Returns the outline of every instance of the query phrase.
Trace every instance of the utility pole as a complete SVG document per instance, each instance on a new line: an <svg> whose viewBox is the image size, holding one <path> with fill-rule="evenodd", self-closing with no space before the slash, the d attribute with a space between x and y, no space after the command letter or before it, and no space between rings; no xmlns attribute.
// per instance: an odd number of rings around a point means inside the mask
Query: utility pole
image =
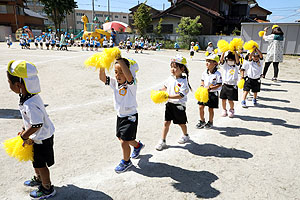
<svg viewBox="0 0 300 200"><path fill-rule="evenodd" d="M92 0L92 22L94 22L94 0Z"/></svg>
<svg viewBox="0 0 300 200"><path fill-rule="evenodd" d="M111 19L110 18L110 0L108 0L108 16L111 21L113 20Z"/></svg>

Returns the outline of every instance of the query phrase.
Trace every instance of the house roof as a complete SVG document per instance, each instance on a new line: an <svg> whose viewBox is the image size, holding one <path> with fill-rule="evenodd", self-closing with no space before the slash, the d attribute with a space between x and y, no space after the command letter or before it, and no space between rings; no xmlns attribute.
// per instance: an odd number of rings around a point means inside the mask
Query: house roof
<svg viewBox="0 0 300 200"><path fill-rule="evenodd" d="M252 4L250 5L250 9L257 8L258 8L266 12L268 14L266 15L271 15L272 13L272 12L266 9L259 6L257 2L256 4Z"/></svg>
<svg viewBox="0 0 300 200"><path fill-rule="evenodd" d="M25 14L29 16L43 19L47 19L47 18L41 15L40 14L33 11L29 9L24 8L24 10Z"/></svg>
<svg viewBox="0 0 300 200"><path fill-rule="evenodd" d="M132 11L136 9L140 6L141 3L129 9L131 11ZM145 5L155 11L160 12L160 11L146 4Z"/></svg>
<svg viewBox="0 0 300 200"><path fill-rule="evenodd" d="M174 5L170 7L164 11L153 17L154 18L158 18L162 16L169 15L169 16L172 15L176 16L176 15L169 13L178 7L179 5L186 4L204 13L214 17L217 18L223 18L219 13L215 11L200 5L190 0L178 0L175 6ZM179 16L178 14L177 16ZM181 15L180 17L182 17Z"/></svg>

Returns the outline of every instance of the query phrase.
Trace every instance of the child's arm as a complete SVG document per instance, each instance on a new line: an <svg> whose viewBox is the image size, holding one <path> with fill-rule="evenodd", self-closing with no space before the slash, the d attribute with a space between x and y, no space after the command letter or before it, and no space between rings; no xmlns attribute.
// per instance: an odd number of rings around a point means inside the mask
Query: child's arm
<svg viewBox="0 0 300 200"><path fill-rule="evenodd" d="M241 64L239 62L239 57L238 52L235 52L235 57L236 65L237 65Z"/></svg>
<svg viewBox="0 0 300 200"><path fill-rule="evenodd" d="M209 90L214 90L222 86L222 84L217 84L215 85L211 85L207 87L208 90L211 91Z"/></svg>
<svg viewBox="0 0 300 200"><path fill-rule="evenodd" d="M36 128L30 127L30 128L22 132L20 135L24 142L23 145L24 147L24 144L29 144L29 145L33 144L33 141L29 139L29 136L33 134L40 129L40 127Z"/></svg>
<svg viewBox="0 0 300 200"><path fill-rule="evenodd" d="M204 87L204 82L205 81L201 80L201 85L199 86Z"/></svg>
<svg viewBox="0 0 300 200"><path fill-rule="evenodd" d="M166 91L168 89L166 88L168 87L164 86L159 90L162 91Z"/></svg>
<svg viewBox="0 0 300 200"><path fill-rule="evenodd" d="M106 83L106 76L105 69L104 68L100 68L99 75L99 79L104 83Z"/></svg>
<svg viewBox="0 0 300 200"><path fill-rule="evenodd" d="M174 95L169 95L168 98L171 99L182 99L183 98L180 94L176 94Z"/></svg>
<svg viewBox="0 0 300 200"><path fill-rule="evenodd" d="M224 62L225 52L223 52L220 59L220 63L223 64L224 64Z"/></svg>
<svg viewBox="0 0 300 200"><path fill-rule="evenodd" d="M257 47L256 50L259 55L260 59L263 59L263 56L261 52Z"/></svg>
<svg viewBox="0 0 300 200"><path fill-rule="evenodd" d="M121 67L123 73L127 81L128 82L132 82L133 78L133 77L128 67L125 63L123 59L121 57L117 59L117 60Z"/></svg>

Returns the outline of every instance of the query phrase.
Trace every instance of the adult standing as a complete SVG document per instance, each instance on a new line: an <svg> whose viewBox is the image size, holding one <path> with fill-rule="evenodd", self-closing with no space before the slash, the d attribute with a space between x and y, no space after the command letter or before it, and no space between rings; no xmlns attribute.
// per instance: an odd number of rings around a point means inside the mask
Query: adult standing
<svg viewBox="0 0 300 200"><path fill-rule="evenodd" d="M114 29L113 27L111 30L111 37L114 44L115 46L116 44L116 36L117 34L115 30Z"/></svg>
<svg viewBox="0 0 300 200"><path fill-rule="evenodd" d="M266 33L268 29L268 27L267 26L264 30L264 34L263 39L269 43L267 50L267 55L265 60L265 64L262 77L264 78L265 77L268 70L268 69L272 62L273 63L274 71L274 75L272 79L272 81L277 81L279 70L279 63L282 62L283 62L283 42L284 38L283 36L284 34L281 29L278 25L273 25L271 35L266 35Z"/></svg>

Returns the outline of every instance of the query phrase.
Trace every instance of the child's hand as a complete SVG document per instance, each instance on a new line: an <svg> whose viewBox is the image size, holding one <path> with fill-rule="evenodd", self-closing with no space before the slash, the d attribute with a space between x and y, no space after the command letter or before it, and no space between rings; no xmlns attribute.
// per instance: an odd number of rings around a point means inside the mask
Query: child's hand
<svg viewBox="0 0 300 200"><path fill-rule="evenodd" d="M23 143L22 145L24 148L25 144L29 145L33 145L34 144L33 140L29 139L25 140L23 140Z"/></svg>

